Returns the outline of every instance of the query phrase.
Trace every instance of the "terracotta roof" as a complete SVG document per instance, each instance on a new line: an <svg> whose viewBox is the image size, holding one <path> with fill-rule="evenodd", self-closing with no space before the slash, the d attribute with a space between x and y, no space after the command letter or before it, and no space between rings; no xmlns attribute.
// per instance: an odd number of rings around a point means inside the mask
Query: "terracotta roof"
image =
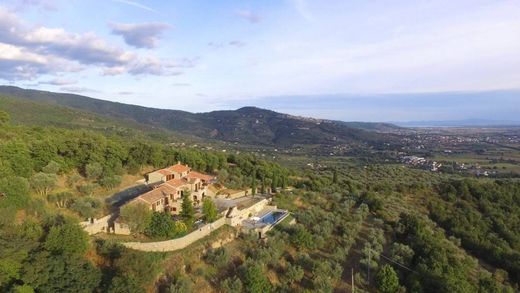
<svg viewBox="0 0 520 293"><path fill-rule="evenodd" d="M154 203L170 194L174 194L178 191L174 187L163 184L148 192L143 194L136 198L137 199L144 201L150 204Z"/></svg>
<svg viewBox="0 0 520 293"><path fill-rule="evenodd" d="M172 172L166 169L161 169L157 171L155 171L163 175L168 175L172 174Z"/></svg>
<svg viewBox="0 0 520 293"><path fill-rule="evenodd" d="M196 178L200 179L204 181L210 181L215 179L215 176L208 175L194 171L193 171L189 173L187 177L190 178Z"/></svg>
<svg viewBox="0 0 520 293"><path fill-rule="evenodd" d="M188 182L184 179L174 179L167 181L166 184L171 186L175 188L182 188L184 186L188 185Z"/></svg>
<svg viewBox="0 0 520 293"><path fill-rule="evenodd" d="M174 172L180 173L187 172L191 170L188 166L180 164L176 164L176 165L171 166L167 168L165 169L167 169Z"/></svg>

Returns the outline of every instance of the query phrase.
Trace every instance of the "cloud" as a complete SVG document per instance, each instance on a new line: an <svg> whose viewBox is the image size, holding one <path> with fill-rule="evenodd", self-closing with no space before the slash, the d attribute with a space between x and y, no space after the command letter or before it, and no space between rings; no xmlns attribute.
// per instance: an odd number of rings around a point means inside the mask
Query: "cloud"
<svg viewBox="0 0 520 293"><path fill-rule="evenodd" d="M219 49L223 47L224 47L224 43L222 42L213 42L213 41L208 43L208 46L214 49Z"/></svg>
<svg viewBox="0 0 520 293"><path fill-rule="evenodd" d="M161 60L154 58L148 58L132 64L128 71L130 74L137 75L147 74L158 75L180 75L184 73L180 71L174 69L178 68L177 63Z"/></svg>
<svg viewBox="0 0 520 293"><path fill-rule="evenodd" d="M31 52L25 48L3 43L0 42L0 78L11 81L16 80L31 80L43 74L49 74L61 72L72 72L80 70L80 66L58 57L54 56L47 56L40 54Z"/></svg>
<svg viewBox="0 0 520 293"><path fill-rule="evenodd" d="M234 40L226 43L222 42L215 42L213 41L208 43L208 46L216 50L216 49L220 49L226 46L233 46L238 48L246 45L247 44L243 42L238 40Z"/></svg>
<svg viewBox="0 0 520 293"><path fill-rule="evenodd" d="M151 23L130 24L124 23L114 23L110 25L112 29L112 33L116 35L121 35L124 39L127 44L134 47L139 48L155 48L160 37L164 30L170 28L170 25L163 23L159 23L153 22Z"/></svg>
<svg viewBox="0 0 520 293"><path fill-rule="evenodd" d="M134 93L133 92L125 91L121 91L117 93L120 95L133 95Z"/></svg>
<svg viewBox="0 0 520 293"><path fill-rule="evenodd" d="M250 22L251 23L256 23L260 22L261 19L259 15L249 10L236 10L235 13L238 16Z"/></svg>
<svg viewBox="0 0 520 293"><path fill-rule="evenodd" d="M92 32L80 33L71 33L62 28L51 28L42 26L32 27L22 22L17 15L0 6L0 51L0 78L7 80L32 79L43 74L55 74L61 72L76 72L92 66L99 67L104 75L114 75L127 73L134 75L148 74L155 75L168 75L179 74L175 67L187 68L194 66L195 59L180 59L176 61L162 60L152 56L142 56L136 53L112 45ZM156 34L150 38L144 37L145 43L154 45ZM162 25L153 25L152 30L161 30Z"/></svg>
<svg viewBox="0 0 520 293"><path fill-rule="evenodd" d="M150 7L139 3L135 1L125 0L112 0L112 1L124 4L138 8L144 10L157 13L158 12L154 9Z"/></svg>
<svg viewBox="0 0 520 293"><path fill-rule="evenodd" d="M65 79L59 78L55 78L57 79L54 79L46 81L40 81L39 84L43 84L52 85L62 86L75 84L78 82L75 80Z"/></svg>
<svg viewBox="0 0 520 293"><path fill-rule="evenodd" d="M188 83L174 83L171 85L178 87L182 87L189 86L192 84Z"/></svg>
<svg viewBox="0 0 520 293"><path fill-rule="evenodd" d="M230 46L241 47L245 46L245 43L241 41L235 40L233 41L231 41L228 43Z"/></svg>

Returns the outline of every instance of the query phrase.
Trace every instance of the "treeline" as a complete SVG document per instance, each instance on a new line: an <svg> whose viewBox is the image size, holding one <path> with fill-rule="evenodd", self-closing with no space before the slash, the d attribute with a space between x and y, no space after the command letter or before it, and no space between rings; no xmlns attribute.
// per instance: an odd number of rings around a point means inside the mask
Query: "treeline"
<svg viewBox="0 0 520 293"><path fill-rule="evenodd" d="M431 201L430 208L432 218L451 234L459 238L463 247L474 255L488 262L497 267L507 270L516 282L520 282L520 182L513 180L491 180L481 181L465 179L466 180L452 180L444 182L437 187L441 198Z"/></svg>

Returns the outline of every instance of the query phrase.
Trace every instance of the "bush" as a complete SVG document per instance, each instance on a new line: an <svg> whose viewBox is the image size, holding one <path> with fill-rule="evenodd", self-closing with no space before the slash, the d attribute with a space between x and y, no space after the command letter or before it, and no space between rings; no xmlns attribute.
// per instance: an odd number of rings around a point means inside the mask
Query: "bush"
<svg viewBox="0 0 520 293"><path fill-rule="evenodd" d="M85 184L78 186L78 191L84 195L87 196L92 196L92 195L97 187L97 185L96 184L88 183L86 184Z"/></svg>
<svg viewBox="0 0 520 293"><path fill-rule="evenodd" d="M258 264L253 263L249 263L244 265L243 270L244 268L244 283L245 291L251 293L258 293L271 292L272 286L267 277L264 273L262 266Z"/></svg>
<svg viewBox="0 0 520 293"><path fill-rule="evenodd" d="M223 292L230 293L242 293L243 291L243 284L241 280L237 277L235 276L232 278L228 278L223 281L220 286Z"/></svg>
<svg viewBox="0 0 520 293"><path fill-rule="evenodd" d="M31 177L30 181L31 185L32 188L38 193L42 195L47 195L49 191L53 189L55 187L57 180L57 178L55 174L51 174L45 173L40 172Z"/></svg>
<svg viewBox="0 0 520 293"><path fill-rule="evenodd" d="M55 226L51 227L44 244L45 249L49 251L54 254L61 254L68 255L83 254L88 248L88 237L86 233L79 225L71 223L67 223L60 226Z"/></svg>
<svg viewBox="0 0 520 293"><path fill-rule="evenodd" d="M85 197L87 198L81 198L74 200L73 204L71 205L71 209L81 215L82 217L87 218L93 218L97 216L100 212L102 208L102 202L99 200L95 198L89 197Z"/></svg>
<svg viewBox="0 0 520 293"><path fill-rule="evenodd" d="M120 210L120 217L122 221L126 223L134 234L144 232L149 226L152 219L152 213L148 206L143 203L131 203L123 206Z"/></svg>
<svg viewBox="0 0 520 293"><path fill-rule="evenodd" d="M178 221L174 221L171 215L167 213L163 213L153 212L150 223L145 230L145 234L151 237L172 238L177 237L186 233L187 229L186 225L183 223Z"/></svg>
<svg viewBox="0 0 520 293"><path fill-rule="evenodd" d="M95 179L99 178L102 175L103 171L103 167L100 163L94 162L96 163L91 163L86 165L85 168L85 174L88 179Z"/></svg>
<svg viewBox="0 0 520 293"><path fill-rule="evenodd" d="M122 181L122 177L117 175L109 175L111 176L106 176L102 178L99 180L99 184L103 187L109 190L110 190L120 185Z"/></svg>
<svg viewBox="0 0 520 293"><path fill-rule="evenodd" d="M42 168L42 170L44 173L53 174L58 174L61 170L61 165L58 163L54 161L50 161L46 166Z"/></svg>
<svg viewBox="0 0 520 293"><path fill-rule="evenodd" d="M376 282L377 286L381 293L396 293L399 288L399 280L397 274L393 268L389 265L383 265L376 275Z"/></svg>
<svg viewBox="0 0 520 293"><path fill-rule="evenodd" d="M227 266L230 260L230 254L226 248L222 247L214 249L212 249L207 252L205 257L205 261L210 264L211 264L219 269L221 269Z"/></svg>

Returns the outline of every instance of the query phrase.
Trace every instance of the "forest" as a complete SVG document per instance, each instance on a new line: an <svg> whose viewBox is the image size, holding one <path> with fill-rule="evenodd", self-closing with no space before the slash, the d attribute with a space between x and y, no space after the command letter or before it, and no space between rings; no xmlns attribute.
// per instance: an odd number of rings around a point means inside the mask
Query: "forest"
<svg viewBox="0 0 520 293"><path fill-rule="evenodd" d="M341 165L313 169L291 168L245 153L206 151L185 147L174 147L169 140L155 139L132 133L119 133L45 126L33 127L10 124L8 114L0 111L0 266L0 292L7 292L351 292L353 283L358 292L518 292L520 259L519 252L520 183L512 179L470 179L453 174L443 174L405 168L391 164L347 166ZM166 166L178 161L191 165L194 169L218 175L219 181L229 187L272 187L274 204L291 212L297 223L293 225L283 222L263 241L244 235L221 247L213 248L208 245L212 239L235 231L230 227L223 227L208 239L175 253L144 253L125 248L115 239L88 236L77 223L88 217L105 214L107 208L106 198L145 171Z"/></svg>

